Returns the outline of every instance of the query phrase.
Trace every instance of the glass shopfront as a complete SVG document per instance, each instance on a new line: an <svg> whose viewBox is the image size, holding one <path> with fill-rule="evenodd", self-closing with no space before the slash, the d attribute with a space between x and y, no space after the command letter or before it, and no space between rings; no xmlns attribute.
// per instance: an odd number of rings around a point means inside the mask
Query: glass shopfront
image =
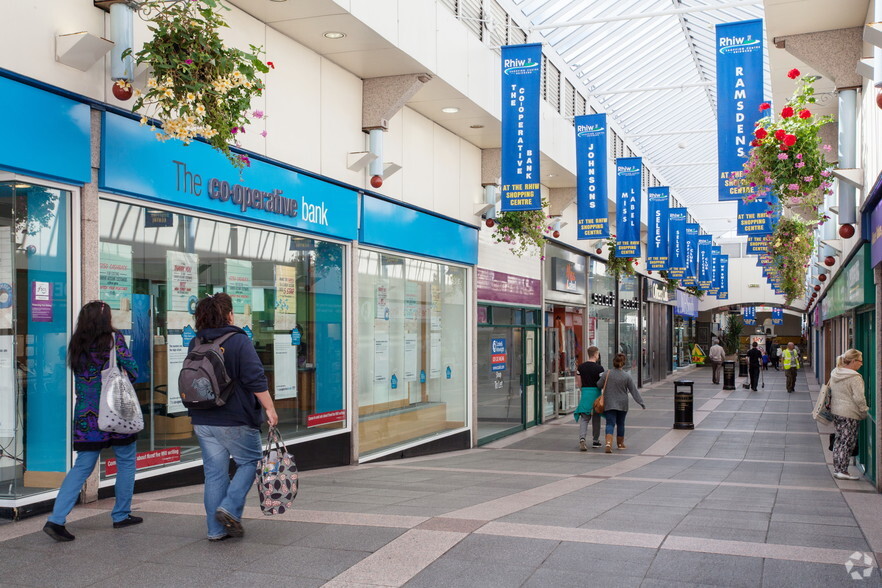
<svg viewBox="0 0 882 588"><path fill-rule="evenodd" d="M626 355L626 362L623 370L631 374L637 383L640 362L640 339L639 324L640 302L639 279L635 276L623 276L619 283L619 335L618 352Z"/></svg>
<svg viewBox="0 0 882 588"><path fill-rule="evenodd" d="M608 368L612 365L612 359L616 352L616 282L614 278L606 274L606 264L598 260L590 259L588 277L589 285L588 326L588 346L597 346L600 352L601 363Z"/></svg>
<svg viewBox="0 0 882 588"><path fill-rule="evenodd" d="M124 333L140 369L135 385L145 414L145 429L138 439L139 470L202 458L190 420L177 392L177 378L195 330L193 311L199 298L223 291L233 298L235 325L245 329L263 363L280 420L279 428L287 439L315 433L340 430L346 427L344 341L344 305L345 247L337 243L142 206L136 204L105 199L100 201L100 297L112 307L114 325ZM116 473L110 449L101 454L102 475L107 476Z"/></svg>
<svg viewBox="0 0 882 588"><path fill-rule="evenodd" d="M467 350L471 344L467 329L467 306L469 286L465 267L395 254L362 249L358 258L359 291L358 304L358 348L362 351L358 361L359 451L361 458L375 457L395 448L432 438L466 427L468 420L467 404L469 375Z"/></svg>

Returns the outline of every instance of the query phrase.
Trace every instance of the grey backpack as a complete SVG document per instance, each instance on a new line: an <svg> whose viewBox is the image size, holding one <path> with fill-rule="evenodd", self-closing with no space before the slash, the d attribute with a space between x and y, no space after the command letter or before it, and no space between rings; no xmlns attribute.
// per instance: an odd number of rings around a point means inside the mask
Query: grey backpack
<svg viewBox="0 0 882 588"><path fill-rule="evenodd" d="M236 332L231 332L212 340L206 340L200 337L195 337L195 344L185 358L178 380L179 393L184 406L190 409L209 409L225 405L233 391L233 381L227 373L224 362L224 354L220 346Z"/></svg>

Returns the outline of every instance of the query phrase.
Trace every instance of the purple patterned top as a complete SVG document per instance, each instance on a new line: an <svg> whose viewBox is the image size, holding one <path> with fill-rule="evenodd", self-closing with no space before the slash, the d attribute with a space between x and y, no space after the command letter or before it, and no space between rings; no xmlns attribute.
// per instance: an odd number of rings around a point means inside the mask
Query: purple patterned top
<svg viewBox="0 0 882 588"><path fill-rule="evenodd" d="M86 371L74 371L76 400L74 411L73 446L75 451L96 451L114 445L127 445L137 440L137 434L129 435L102 431L98 429L98 416L101 387L101 372L109 363L110 349L100 350L94 348L90 350L88 366ZM120 332L114 332L117 354L117 363L128 375L133 383L138 373L137 365Z"/></svg>

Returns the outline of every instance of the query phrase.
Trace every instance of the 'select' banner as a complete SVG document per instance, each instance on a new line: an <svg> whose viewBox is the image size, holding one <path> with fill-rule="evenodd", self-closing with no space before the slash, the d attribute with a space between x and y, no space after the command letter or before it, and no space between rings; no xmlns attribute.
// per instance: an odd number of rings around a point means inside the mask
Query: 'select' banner
<svg viewBox="0 0 882 588"><path fill-rule="evenodd" d="M669 214L668 235L669 239L668 246L668 276L672 279L683 279L686 269L686 236L687 212L685 208L669 208Z"/></svg>
<svg viewBox="0 0 882 588"><path fill-rule="evenodd" d="M606 114L600 113L575 117L577 181L577 239L582 240L609 237L608 200L607 185L607 143Z"/></svg>
<svg viewBox="0 0 882 588"><path fill-rule="evenodd" d="M756 325L756 309L752 306L747 307L742 307L742 320L745 325Z"/></svg>
<svg viewBox="0 0 882 588"><path fill-rule="evenodd" d="M640 225L642 174L642 158L638 157L631 158L620 158L616 159L617 215L617 239L617 257L635 258L641 256Z"/></svg>
<svg viewBox="0 0 882 588"><path fill-rule="evenodd" d="M693 287L697 285L697 257L698 239L700 227L697 223L686 223L686 267L682 283L686 287Z"/></svg>
<svg viewBox="0 0 882 588"><path fill-rule="evenodd" d="M741 185L740 180L743 175L743 166L749 155L749 143L753 139L754 123L762 116L759 107L763 100L763 20L758 19L716 25L716 70L717 74L719 201L730 201L739 199L750 193L751 188Z"/></svg>
<svg viewBox="0 0 882 588"><path fill-rule="evenodd" d="M747 255L761 255L768 252L768 243L766 235L748 235L748 238L746 252Z"/></svg>
<svg viewBox="0 0 882 588"><path fill-rule="evenodd" d="M772 233L772 217L768 214L769 210L769 200L765 198L757 198L749 202L745 202L739 199L737 203L737 235L741 236L764 235Z"/></svg>
<svg viewBox="0 0 882 588"><path fill-rule="evenodd" d="M698 285L699 289L706 291L711 287L712 281L711 265L712 257L712 237L709 235L699 235L698 240Z"/></svg>
<svg viewBox="0 0 882 588"><path fill-rule="evenodd" d="M668 228L669 206L669 187L649 187L648 192L648 214L647 218L648 226L646 263L648 270L667 270L668 254Z"/></svg>
<svg viewBox="0 0 882 588"><path fill-rule="evenodd" d="M783 308L772 308L772 325L783 325L784 321L783 316Z"/></svg>
<svg viewBox="0 0 882 588"><path fill-rule="evenodd" d="M501 192L501 211L524 210L541 210L541 203L539 159L540 137L539 116L541 77L541 44L502 46L502 75Z"/></svg>
<svg viewBox="0 0 882 588"><path fill-rule="evenodd" d="M708 295L716 296L719 291L719 283L720 269L719 258L721 255L721 246L711 246L711 284L707 291Z"/></svg>
<svg viewBox="0 0 882 588"><path fill-rule="evenodd" d="M718 300L724 300L728 299L728 273L729 255L720 255L719 258L720 286L719 290L716 296Z"/></svg>

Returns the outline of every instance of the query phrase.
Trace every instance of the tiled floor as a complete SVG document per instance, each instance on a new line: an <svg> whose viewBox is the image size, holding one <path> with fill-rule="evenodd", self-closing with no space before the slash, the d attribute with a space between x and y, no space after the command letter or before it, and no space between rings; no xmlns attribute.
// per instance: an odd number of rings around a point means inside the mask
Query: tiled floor
<svg viewBox="0 0 882 588"><path fill-rule="evenodd" d="M812 387L802 374L795 394L785 394L783 372L766 372L764 389L724 391L710 384L709 369L694 369L686 375L695 381L695 430L673 431L672 383L666 381L643 391L648 410L633 406L627 418L627 450L606 454L600 450L578 451L578 428L570 416L470 451L304 473L296 508L281 516L262 517L253 495L245 516L246 537L219 543L206 542L200 486L137 495L134 504L145 523L121 530L110 529L110 500L75 508L67 524L78 540L58 545L40 532L44 517L0 525L0 586L250 586L256 583L290 586L473 586L477 587L616 586L743 586L747 587L882 586L875 559L882 551L882 499L868 482L842 482L832 479L825 429L810 419Z"/></svg>

